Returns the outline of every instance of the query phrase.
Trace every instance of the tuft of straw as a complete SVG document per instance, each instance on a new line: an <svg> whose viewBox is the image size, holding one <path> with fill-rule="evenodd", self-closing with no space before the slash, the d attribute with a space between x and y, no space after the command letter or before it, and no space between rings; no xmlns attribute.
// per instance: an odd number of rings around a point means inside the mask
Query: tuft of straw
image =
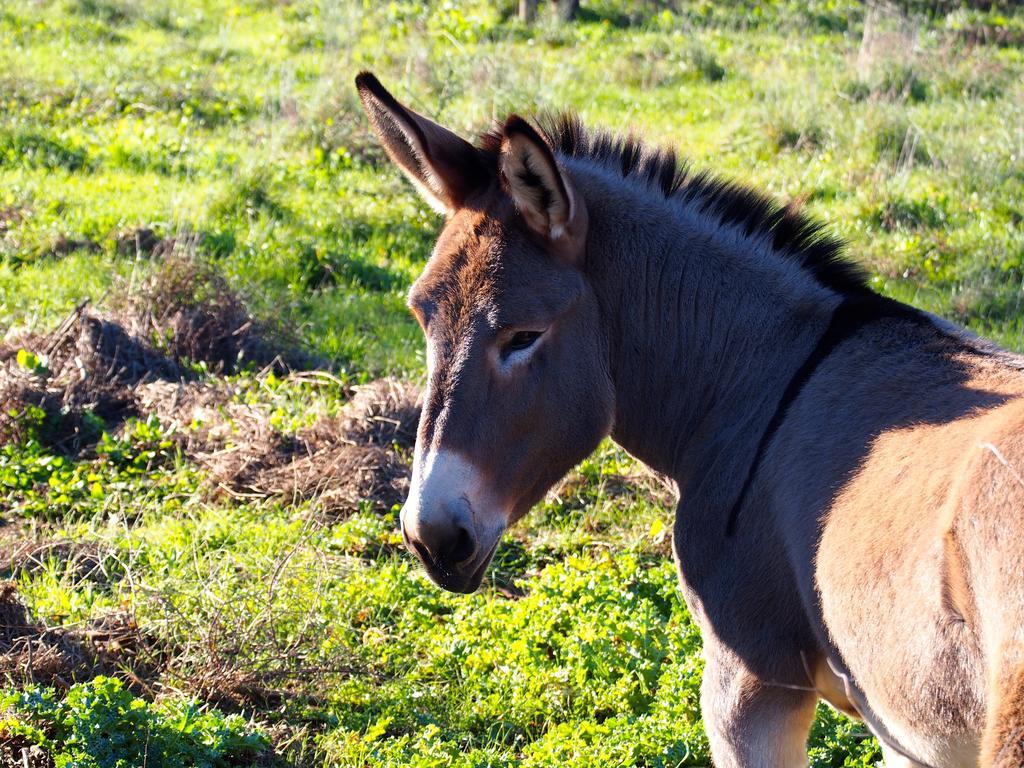
<svg viewBox="0 0 1024 768"><path fill-rule="evenodd" d="M163 653L154 639L141 630L130 615L123 611L115 611L81 624L49 629L33 619L19 596L14 581L0 582L0 683L14 685L38 684L66 689L76 682L86 680L101 674L120 677L136 692L151 692L151 687L163 666Z"/></svg>

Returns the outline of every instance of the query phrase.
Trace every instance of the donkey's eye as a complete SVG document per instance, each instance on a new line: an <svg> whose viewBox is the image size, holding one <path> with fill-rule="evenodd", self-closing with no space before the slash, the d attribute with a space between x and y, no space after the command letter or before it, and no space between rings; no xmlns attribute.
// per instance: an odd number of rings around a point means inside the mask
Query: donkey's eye
<svg viewBox="0 0 1024 768"><path fill-rule="evenodd" d="M532 331L519 331L514 334L505 345L503 352L506 356L510 353L527 349L533 345L542 334L542 332Z"/></svg>

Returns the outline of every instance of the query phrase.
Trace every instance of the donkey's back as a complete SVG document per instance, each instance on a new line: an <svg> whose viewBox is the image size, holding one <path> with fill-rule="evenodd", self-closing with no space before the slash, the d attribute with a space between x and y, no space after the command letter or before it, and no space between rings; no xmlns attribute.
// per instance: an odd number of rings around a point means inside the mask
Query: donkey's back
<svg viewBox="0 0 1024 768"><path fill-rule="evenodd" d="M1024 766L1024 445L1024 374L1010 358L934 328L901 328L866 334L872 342L846 357L847 364L862 371L859 382L844 390L851 412L858 410L874 435L860 444L868 448L824 517L814 571L824 632L847 667L837 671L854 706L903 760L935 766L976 765L980 752L983 766ZM875 357L875 369L863 364Z"/></svg>

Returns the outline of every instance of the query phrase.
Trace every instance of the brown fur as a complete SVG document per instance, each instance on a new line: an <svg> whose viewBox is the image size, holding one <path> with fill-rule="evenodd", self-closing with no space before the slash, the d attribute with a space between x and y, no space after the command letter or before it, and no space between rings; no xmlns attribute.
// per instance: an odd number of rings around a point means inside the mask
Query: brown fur
<svg viewBox="0 0 1024 768"><path fill-rule="evenodd" d="M687 172L670 153L651 152L635 141L588 134L571 119L539 133L512 118L474 149L433 123L416 130L431 138L410 161L411 140L388 149L421 186L450 175L462 152L468 175L436 196L459 199L409 300L426 333L431 369L410 494L401 518L408 542L439 584L459 592L476 589L499 536L606 434L678 485L681 494L673 541L684 597L704 636L703 715L717 766L806 766L805 739L819 697L863 719L880 739L890 766L1024 766L1024 363L924 314L875 297L836 246L805 218L754 193ZM359 88L386 147L416 117L363 77ZM832 322L856 299L856 322ZM511 131L522 144L507 152Z"/></svg>
<svg viewBox="0 0 1024 768"><path fill-rule="evenodd" d="M1018 666L1001 681L1003 694L993 712L983 746L982 764L994 768L1018 768L1024 764L1024 666Z"/></svg>

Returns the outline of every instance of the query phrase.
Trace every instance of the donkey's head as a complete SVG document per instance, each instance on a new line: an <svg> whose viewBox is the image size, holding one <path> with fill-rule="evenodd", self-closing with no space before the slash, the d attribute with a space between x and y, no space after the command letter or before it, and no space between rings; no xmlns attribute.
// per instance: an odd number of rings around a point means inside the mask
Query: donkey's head
<svg viewBox="0 0 1024 768"><path fill-rule="evenodd" d="M361 101L387 153L446 221L429 262L409 293L409 304L426 336L428 383L418 432L410 494L400 516L405 540L437 584L455 592L476 590L506 528L524 515L573 465L585 457L610 430L614 407L606 345L600 329L598 303L585 274L588 215L582 196L541 135L522 119L513 115L480 149L399 103L367 72L356 78Z"/></svg>

